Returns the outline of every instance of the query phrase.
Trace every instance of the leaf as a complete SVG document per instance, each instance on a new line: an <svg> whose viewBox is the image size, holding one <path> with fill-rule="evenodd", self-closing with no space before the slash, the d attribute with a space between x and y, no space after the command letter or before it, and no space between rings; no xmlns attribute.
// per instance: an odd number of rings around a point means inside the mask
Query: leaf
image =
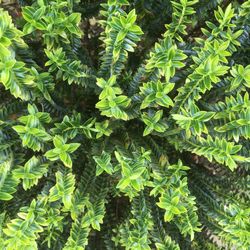
<svg viewBox="0 0 250 250"><path fill-rule="evenodd" d="M70 208L72 204L72 200L71 200L73 192L75 188L75 178L73 174L72 173L64 174L59 171L56 174L56 184L50 189L50 193L49 198L51 202L57 201L57 200L61 199L64 204L65 208L68 209Z"/></svg>
<svg viewBox="0 0 250 250"><path fill-rule="evenodd" d="M72 168L72 161L69 154L65 152L63 152L59 154L59 157L66 167Z"/></svg>
<svg viewBox="0 0 250 250"><path fill-rule="evenodd" d="M33 186L38 184L38 180L48 171L48 164L45 164L40 161L41 160L34 156L28 161L27 161L23 168L22 166L21 166L13 171L13 174L15 178L19 179L23 179L23 186L24 190L30 189Z"/></svg>
<svg viewBox="0 0 250 250"><path fill-rule="evenodd" d="M63 146L65 142L63 138L63 137L57 135L53 138L53 142L56 148L62 148L62 146Z"/></svg>

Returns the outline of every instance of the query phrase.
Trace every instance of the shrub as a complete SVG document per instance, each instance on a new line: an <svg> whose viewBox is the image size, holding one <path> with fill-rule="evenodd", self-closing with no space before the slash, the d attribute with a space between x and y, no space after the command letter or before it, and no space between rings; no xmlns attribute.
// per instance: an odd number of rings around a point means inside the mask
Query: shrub
<svg viewBox="0 0 250 250"><path fill-rule="evenodd" d="M0 249L13 250L20 249L62 249L66 250L97 249L131 249L135 250L158 249L250 249L249 198L250 103L249 99L250 77L249 55L250 1L244 1L169 0L119 0L97 1L36 0L16 2L14 11L6 4L0 11L0 94L1 98L0 115L0 208Z"/></svg>

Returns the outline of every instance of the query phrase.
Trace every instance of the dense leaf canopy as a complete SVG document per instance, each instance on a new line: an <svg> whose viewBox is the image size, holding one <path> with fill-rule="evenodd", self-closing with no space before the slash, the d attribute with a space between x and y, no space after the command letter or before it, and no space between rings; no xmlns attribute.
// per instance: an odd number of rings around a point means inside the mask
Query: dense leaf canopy
<svg viewBox="0 0 250 250"><path fill-rule="evenodd" d="M108 249L145 250L149 249L168 250L233 249L248 250L250 246L249 170L250 162L250 103L249 99L250 77L250 0L204 0L35 0L2 1L0 11L0 250L21 250L52 249L57 250Z"/></svg>

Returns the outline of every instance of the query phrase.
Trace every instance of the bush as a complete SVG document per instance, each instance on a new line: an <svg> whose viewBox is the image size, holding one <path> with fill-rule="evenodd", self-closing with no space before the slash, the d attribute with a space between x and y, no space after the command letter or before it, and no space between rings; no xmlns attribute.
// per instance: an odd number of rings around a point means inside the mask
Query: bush
<svg viewBox="0 0 250 250"><path fill-rule="evenodd" d="M249 96L250 81L249 50L250 18L250 1L242 1L172 0L120 0L96 1L36 0L30 1L20 1L12 6L5 3L0 11L0 136L0 243L1 249L11 250L24 249L62 249L66 250L97 249L131 249L135 250L158 249L250 249L249 200L250 105Z"/></svg>

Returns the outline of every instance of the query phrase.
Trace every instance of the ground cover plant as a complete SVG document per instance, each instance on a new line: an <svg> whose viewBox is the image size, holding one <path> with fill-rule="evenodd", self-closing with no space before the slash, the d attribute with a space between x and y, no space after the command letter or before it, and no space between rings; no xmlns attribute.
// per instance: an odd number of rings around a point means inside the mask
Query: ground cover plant
<svg viewBox="0 0 250 250"><path fill-rule="evenodd" d="M108 0L104 1L76 0L37 0L31 1L2 1L0 13L0 249L9 250L61 249L65 250L98 249L164 250L193 249L250 249L249 169L250 163L250 102L249 98L250 78L250 1L206 0Z"/></svg>

